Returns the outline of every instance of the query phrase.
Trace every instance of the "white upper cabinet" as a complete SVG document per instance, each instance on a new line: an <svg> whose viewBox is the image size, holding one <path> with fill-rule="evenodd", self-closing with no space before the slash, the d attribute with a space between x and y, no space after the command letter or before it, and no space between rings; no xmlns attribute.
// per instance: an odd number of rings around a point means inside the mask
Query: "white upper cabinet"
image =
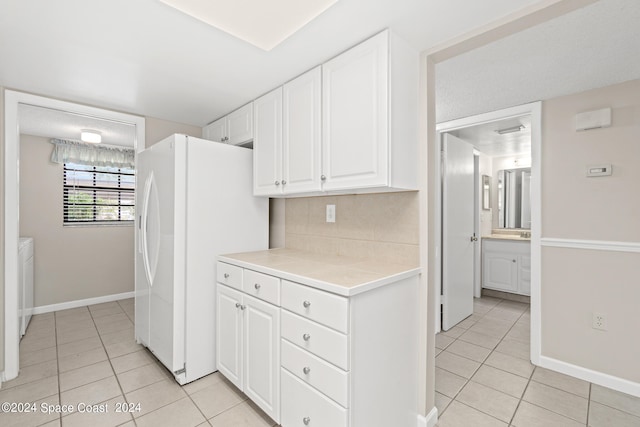
<svg viewBox="0 0 640 427"><path fill-rule="evenodd" d="M283 86L283 127L282 150L282 192L286 194L321 191L321 67L317 67Z"/></svg>
<svg viewBox="0 0 640 427"><path fill-rule="evenodd" d="M279 196L298 193L320 192L321 185L321 67L317 67L281 87L254 101L255 127L254 150L254 195Z"/></svg>
<svg viewBox="0 0 640 427"><path fill-rule="evenodd" d="M358 192L395 189L400 190L418 189L418 88L419 57L417 52L387 30L369 39L322 65L323 86L322 91L323 113L322 117L323 191L352 190Z"/></svg>
<svg viewBox="0 0 640 427"><path fill-rule="evenodd" d="M253 139L253 102L246 105L226 116L227 128L227 143L234 145L245 143Z"/></svg>
<svg viewBox="0 0 640 427"><path fill-rule="evenodd" d="M253 139L253 102L242 107L204 127L203 130L203 138L206 139L236 145L245 143Z"/></svg>
<svg viewBox="0 0 640 427"><path fill-rule="evenodd" d="M254 101L254 150L253 155L254 195L279 195L282 191L282 97L283 91L281 87Z"/></svg>
<svg viewBox="0 0 640 427"><path fill-rule="evenodd" d="M226 127L226 117L217 120L208 125L203 128L203 138L209 140L220 142L224 142L227 134Z"/></svg>

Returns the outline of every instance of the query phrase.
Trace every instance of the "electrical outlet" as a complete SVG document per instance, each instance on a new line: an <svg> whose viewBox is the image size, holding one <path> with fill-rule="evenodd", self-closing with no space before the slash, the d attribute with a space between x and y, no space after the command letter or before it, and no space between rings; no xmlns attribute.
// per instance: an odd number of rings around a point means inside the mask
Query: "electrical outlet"
<svg viewBox="0 0 640 427"><path fill-rule="evenodd" d="M606 316L602 313L593 313L592 322L592 327L595 329L606 331L607 329Z"/></svg>
<svg viewBox="0 0 640 427"><path fill-rule="evenodd" d="M329 223L335 223L336 221L336 206L331 204L332 205L326 205L326 222Z"/></svg>

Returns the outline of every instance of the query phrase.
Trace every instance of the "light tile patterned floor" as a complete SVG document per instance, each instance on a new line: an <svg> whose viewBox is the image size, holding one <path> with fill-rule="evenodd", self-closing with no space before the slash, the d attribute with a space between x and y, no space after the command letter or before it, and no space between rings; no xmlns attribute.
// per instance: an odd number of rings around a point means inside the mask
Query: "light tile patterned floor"
<svg viewBox="0 0 640 427"><path fill-rule="evenodd" d="M437 427L474 427L495 426L538 427L570 426L613 427L640 427L640 399L615 391L532 365L529 361L529 337L530 314L529 305L495 298L484 297L474 301L474 314L450 330L436 335L436 404L440 417Z"/></svg>
<svg viewBox="0 0 640 427"><path fill-rule="evenodd" d="M270 427L276 425L237 389L217 373L181 387L147 350L135 343L133 337L134 300L132 299L35 316L21 344L21 369L19 378L1 385L0 402L34 402L38 410L29 414L0 413L0 426L154 426ZM439 427L544 426L640 427L640 399L540 368L536 368L528 362L529 346L529 313L527 305L491 298L475 300L473 315L451 330L436 336L436 402L440 415ZM81 404L108 405L110 413L59 414L42 412L42 405ZM115 405L122 402L140 403L140 413L114 413Z"/></svg>
<svg viewBox="0 0 640 427"><path fill-rule="evenodd" d="M0 427L18 426L140 426L167 427L190 426L241 427L270 427L276 424L217 372L181 387L164 367L144 348L134 342L134 299L125 300L34 316L20 345L20 375L15 379L1 385L0 402L35 402L37 411L30 413L0 413ZM47 413L41 410L43 405L79 405L108 405L109 413ZM116 405L124 403L140 403L140 412L115 412Z"/></svg>

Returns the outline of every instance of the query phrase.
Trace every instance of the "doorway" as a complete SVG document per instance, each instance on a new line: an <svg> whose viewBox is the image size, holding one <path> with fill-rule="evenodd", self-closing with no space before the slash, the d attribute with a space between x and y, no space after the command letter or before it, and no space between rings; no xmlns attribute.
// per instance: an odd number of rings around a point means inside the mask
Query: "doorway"
<svg viewBox="0 0 640 427"><path fill-rule="evenodd" d="M487 218L487 212L480 207L487 197L483 192L484 186L481 170L481 160L478 156L479 150L470 152L467 147L466 153L467 165L471 164L472 170L467 172L467 186L472 184L474 193L468 203L477 207L478 216L473 215L474 209L464 217L466 231L460 232L456 246L466 245L471 254L463 258L466 265L463 269L473 274L466 274L466 282L445 282L451 271L459 272L453 257L461 252L451 252L449 237L453 230L457 232L457 226L450 223L452 219L458 220L459 215L450 215L446 210L456 205L447 206L446 185L446 161L436 162L436 176L439 181L436 185L438 191L436 203L436 235L441 237L437 241L436 253L442 253L441 262L435 264L435 274L436 282L441 284L441 292L436 293L434 312L435 318L436 332L452 327L460 320L473 313L473 296L480 296L480 239L474 240L489 228L489 233L497 223L498 211L491 210L491 219ZM437 152L446 151L449 143L444 141L466 136L464 129L485 125L489 129L495 127L496 122L503 123L491 131L509 128L508 124L521 118L529 117L531 153L530 176L530 184L527 188L530 193L530 216L524 220L531 222L530 235L531 240L530 275L532 324L531 335L531 361L536 364L540 338L538 317L540 272L540 172L541 104L537 102L443 123L437 126L438 135ZM488 200L490 204L503 203L498 200L498 182L494 186L490 180ZM446 307L452 301L463 301L461 307ZM520 159L515 155L512 161ZM521 163L514 166L526 166ZM447 227L451 228L447 235Z"/></svg>
<svg viewBox="0 0 640 427"><path fill-rule="evenodd" d="M18 289L18 248L20 224L19 219L19 164L20 142L20 112L21 106L41 107L71 114L135 126L135 145L137 153L145 148L145 118L138 116L116 112L14 91L6 90L4 94L5 133L4 196L5 209L4 216L5 243L4 250L5 263L4 280L4 356L5 368L0 378L3 382L14 378L18 375L19 367L19 352Z"/></svg>

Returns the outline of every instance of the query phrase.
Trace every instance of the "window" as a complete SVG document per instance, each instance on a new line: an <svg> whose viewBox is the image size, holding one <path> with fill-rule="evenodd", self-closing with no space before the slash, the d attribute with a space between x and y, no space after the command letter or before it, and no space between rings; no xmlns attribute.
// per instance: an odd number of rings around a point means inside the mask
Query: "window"
<svg viewBox="0 0 640 427"><path fill-rule="evenodd" d="M64 163L63 206L64 225L69 225L81 223L99 223L132 222L135 216L134 209L134 201L135 173L133 169L124 168L92 166L70 163Z"/></svg>

